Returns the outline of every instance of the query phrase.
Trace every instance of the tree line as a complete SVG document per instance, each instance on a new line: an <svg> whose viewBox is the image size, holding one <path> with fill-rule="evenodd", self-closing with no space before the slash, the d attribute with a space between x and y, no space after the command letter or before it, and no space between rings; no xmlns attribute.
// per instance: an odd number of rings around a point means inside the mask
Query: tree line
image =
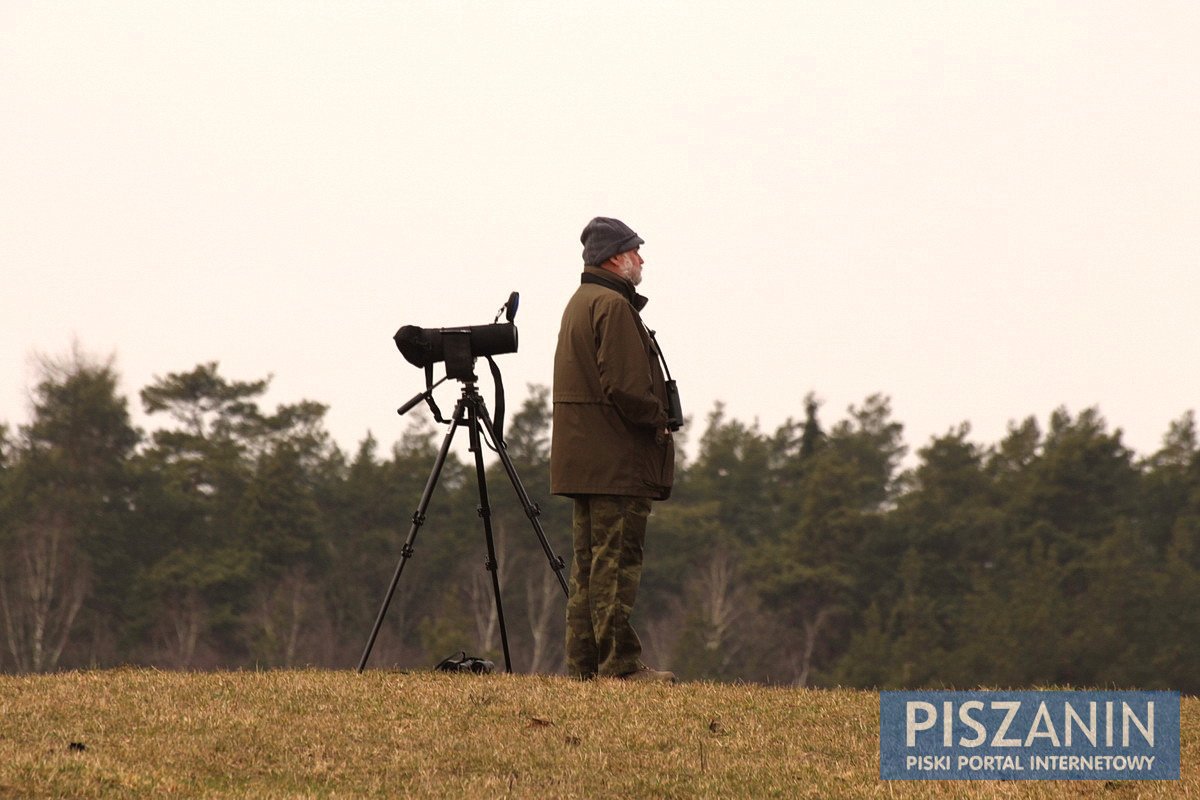
<svg viewBox="0 0 1200 800"><path fill-rule="evenodd" d="M911 461L886 396L871 396L826 427L812 394L773 432L727 417L719 404L706 416L693 459L679 465L674 498L654 506L636 620L649 661L687 678L890 688L1057 685L1200 690L1200 448L1191 411L1169 426L1158 452L1139 457L1095 408L1012 423L1001 442L974 443L966 423L926 442ZM369 433L351 453L336 445L322 425L327 406L309 400L263 408L269 380L234 381L213 362L155 379L137 395L155 430L136 429L113 365L78 355L41 365L29 422L0 432L0 671L19 672L135 664L184 669L315 666L345 668L357 663L445 432L425 415L408 422L399 441L385 452ZM461 456L457 437L371 659L374 666L423 668L460 649L499 660L500 642L479 516L472 455ZM501 467L493 458L488 475L501 585L515 670L546 673L561 671L565 605L560 586ZM534 386L506 426L505 441L555 551L569 561L571 503L547 496L551 405L547 387Z"/></svg>

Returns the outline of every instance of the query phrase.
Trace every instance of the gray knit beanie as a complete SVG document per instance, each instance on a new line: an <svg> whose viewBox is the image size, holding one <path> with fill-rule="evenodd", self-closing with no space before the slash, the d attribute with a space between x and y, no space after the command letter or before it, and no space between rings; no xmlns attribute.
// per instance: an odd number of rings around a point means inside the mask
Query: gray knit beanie
<svg viewBox="0 0 1200 800"><path fill-rule="evenodd" d="M586 266L600 266L613 256L639 247L645 242L628 226L615 218L595 217L585 227L581 236L581 241L584 246L583 253L583 261Z"/></svg>

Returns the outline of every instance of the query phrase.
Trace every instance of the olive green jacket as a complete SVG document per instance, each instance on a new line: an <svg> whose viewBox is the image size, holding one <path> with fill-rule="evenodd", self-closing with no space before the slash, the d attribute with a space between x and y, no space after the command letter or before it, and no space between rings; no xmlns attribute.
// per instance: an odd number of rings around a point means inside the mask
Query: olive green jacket
<svg viewBox="0 0 1200 800"><path fill-rule="evenodd" d="M670 495L674 474L674 443L667 429L665 378L638 310L645 302L630 282L605 269L585 267L583 282L569 301L563 314L554 363L551 492L560 495L606 494L636 496L662 500ZM597 279L606 285L585 282Z"/></svg>

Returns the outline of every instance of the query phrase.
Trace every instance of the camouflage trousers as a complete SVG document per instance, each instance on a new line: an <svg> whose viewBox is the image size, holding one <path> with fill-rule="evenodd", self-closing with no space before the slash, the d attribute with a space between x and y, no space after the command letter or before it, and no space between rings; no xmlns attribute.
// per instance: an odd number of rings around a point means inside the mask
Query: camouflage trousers
<svg viewBox="0 0 1200 800"><path fill-rule="evenodd" d="M640 641L630 622L642 571L643 547L651 502L648 498L601 495L588 495L575 498L573 526L573 562L567 607L566 656L568 674L582 678L623 675L637 670L642 649Z"/></svg>

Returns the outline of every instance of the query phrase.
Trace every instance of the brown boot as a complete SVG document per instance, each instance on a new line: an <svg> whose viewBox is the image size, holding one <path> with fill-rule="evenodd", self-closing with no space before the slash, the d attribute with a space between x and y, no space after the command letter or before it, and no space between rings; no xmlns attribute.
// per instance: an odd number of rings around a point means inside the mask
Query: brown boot
<svg viewBox="0 0 1200 800"><path fill-rule="evenodd" d="M638 669L631 673L619 676L623 680L643 682L652 682L675 683L676 679L674 673L667 671L661 671L653 669L644 664L639 663Z"/></svg>

